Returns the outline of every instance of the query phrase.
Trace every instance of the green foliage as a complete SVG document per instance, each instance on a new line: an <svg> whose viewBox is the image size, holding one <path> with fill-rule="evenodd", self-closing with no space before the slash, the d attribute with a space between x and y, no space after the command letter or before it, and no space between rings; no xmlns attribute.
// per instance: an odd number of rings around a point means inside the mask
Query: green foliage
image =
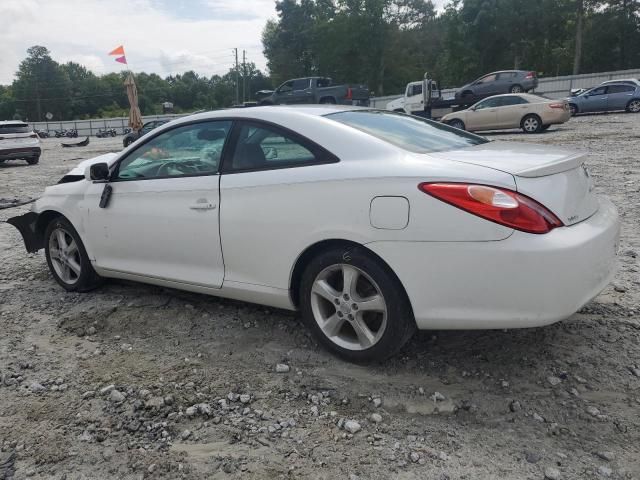
<svg viewBox="0 0 640 480"><path fill-rule="evenodd" d="M640 0L450 0L443 11L436 13L430 0L281 0L276 2L278 18L267 23L263 32L264 51L274 84L289 78L315 74L332 77L338 81L367 83L378 95L401 91L406 83L420 78L427 70L445 86L459 86L487 72L511 68L531 69L548 76L569 74L573 71L579 1L584 5L583 48L581 73L640 67Z"/></svg>
<svg viewBox="0 0 640 480"><path fill-rule="evenodd" d="M20 65L12 86L0 86L0 120L18 118L31 121L44 120L46 112L52 112L54 120L128 116L129 105L124 84L126 73L113 73L97 76L80 64L72 62L61 65L54 61L45 47L36 46L28 49L28 56ZM228 107L235 103L236 81L235 67L223 76L215 75L209 78L199 75L192 71L163 78L155 74L139 73L135 75L140 107L143 115L162 113L162 102L173 102L175 113L185 113L197 110ZM247 63L244 70L239 67L240 93L242 101L242 85L244 80L247 100L251 99L257 90L271 88L271 80L257 69L254 63Z"/></svg>

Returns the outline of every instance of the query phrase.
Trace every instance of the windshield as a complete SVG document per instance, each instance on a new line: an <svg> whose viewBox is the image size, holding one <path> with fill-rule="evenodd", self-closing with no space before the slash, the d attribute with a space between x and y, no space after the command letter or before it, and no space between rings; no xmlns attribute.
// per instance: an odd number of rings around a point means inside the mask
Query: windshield
<svg viewBox="0 0 640 480"><path fill-rule="evenodd" d="M479 136L433 121L417 117L391 112L371 110L357 110L328 114L326 117L357 129L409 151L419 153L427 153L451 150L473 146L489 142L487 140Z"/></svg>

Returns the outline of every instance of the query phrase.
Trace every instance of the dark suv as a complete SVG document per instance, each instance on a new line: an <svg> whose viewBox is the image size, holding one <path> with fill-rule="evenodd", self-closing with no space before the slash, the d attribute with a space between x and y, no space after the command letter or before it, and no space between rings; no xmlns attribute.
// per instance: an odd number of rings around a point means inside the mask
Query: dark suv
<svg viewBox="0 0 640 480"><path fill-rule="evenodd" d="M524 93L535 89L538 85L538 80L536 72L532 71L512 70L495 72L483 76L457 90L455 94L455 99L465 104L471 104L481 99L494 95L512 93Z"/></svg>
<svg viewBox="0 0 640 480"><path fill-rule="evenodd" d="M138 139L146 134L152 130L168 122L168 120L154 120L148 122L143 125L142 129L138 131L134 131L130 132L123 137L123 145L125 148L127 147Z"/></svg>

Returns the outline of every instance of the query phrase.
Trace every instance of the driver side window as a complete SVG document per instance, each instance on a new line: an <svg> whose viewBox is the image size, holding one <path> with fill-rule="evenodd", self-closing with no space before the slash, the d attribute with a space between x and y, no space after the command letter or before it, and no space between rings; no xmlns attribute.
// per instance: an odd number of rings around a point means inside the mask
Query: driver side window
<svg viewBox="0 0 640 480"><path fill-rule="evenodd" d="M209 121L178 127L164 132L141 146L132 152L119 163L117 176L117 180L135 180L217 174L223 147L231 127L231 121Z"/></svg>

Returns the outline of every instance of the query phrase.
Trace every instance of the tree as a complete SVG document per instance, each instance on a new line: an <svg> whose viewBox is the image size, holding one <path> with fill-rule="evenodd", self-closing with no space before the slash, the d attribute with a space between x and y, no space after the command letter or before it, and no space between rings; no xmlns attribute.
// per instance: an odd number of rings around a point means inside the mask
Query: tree
<svg viewBox="0 0 640 480"><path fill-rule="evenodd" d="M17 109L25 119L42 121L45 112L51 112L58 118L62 118L70 114L70 81L66 73L51 57L48 49L42 46L34 46L27 49L28 57L20 64L13 87Z"/></svg>

